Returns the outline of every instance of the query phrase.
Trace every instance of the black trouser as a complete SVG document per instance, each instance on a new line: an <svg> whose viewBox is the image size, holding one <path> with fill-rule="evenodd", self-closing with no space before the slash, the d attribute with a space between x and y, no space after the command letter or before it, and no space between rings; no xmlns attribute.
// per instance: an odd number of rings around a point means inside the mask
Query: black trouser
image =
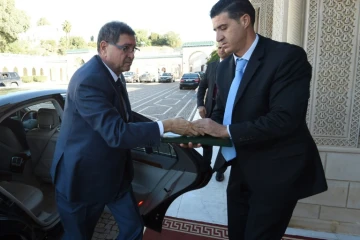
<svg viewBox="0 0 360 240"><path fill-rule="evenodd" d="M258 200L251 198L251 193L244 187L236 196L232 195L231 197L227 196L228 226L228 230L229 240L281 240L289 223L294 209L296 205L297 201L290 201L285 204L277 203L269 203L266 199Z"/></svg>
<svg viewBox="0 0 360 240"><path fill-rule="evenodd" d="M211 164L211 162L213 151L213 146L203 146L203 157L204 161L208 163L209 164ZM215 171L218 173L224 173L226 171L227 167L228 166L224 165L223 166ZM217 156L216 161L219 159ZM220 154L222 153L217 153ZM216 163L215 164L216 166Z"/></svg>

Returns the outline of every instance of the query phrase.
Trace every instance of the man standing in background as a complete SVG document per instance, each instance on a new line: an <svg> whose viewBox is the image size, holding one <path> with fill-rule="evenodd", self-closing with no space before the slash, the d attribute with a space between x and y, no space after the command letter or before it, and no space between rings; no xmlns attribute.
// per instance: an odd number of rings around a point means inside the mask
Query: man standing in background
<svg viewBox="0 0 360 240"><path fill-rule="evenodd" d="M218 66L220 62L231 54L224 51L224 49L220 46L218 46L217 53L220 59L209 63L206 69L204 79L200 81L197 94L197 103L199 114L201 118L210 118L216 103L217 86L216 83L216 71ZM214 165L214 170L216 170L216 180L220 182L224 180L224 173L227 168L224 164L224 160L221 154L218 154L216 161ZM206 162L211 162L213 150L213 146L203 146L203 157Z"/></svg>

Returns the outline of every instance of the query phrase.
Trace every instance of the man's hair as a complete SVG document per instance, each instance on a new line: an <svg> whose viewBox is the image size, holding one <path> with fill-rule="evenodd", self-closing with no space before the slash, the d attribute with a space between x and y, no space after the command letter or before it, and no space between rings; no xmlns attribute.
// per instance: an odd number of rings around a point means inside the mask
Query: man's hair
<svg viewBox="0 0 360 240"><path fill-rule="evenodd" d="M249 0L219 0L212 8L210 12L210 17L213 18L218 15L227 11L229 18L239 21L239 18L245 14L249 15L251 20L251 24L254 25L255 21L255 10L253 6L250 2Z"/></svg>
<svg viewBox="0 0 360 240"><path fill-rule="evenodd" d="M100 30L98 35L97 46L97 51L100 52L100 45L101 41L105 41L111 43L117 43L121 34L127 34L135 37L135 33L133 29L125 23L118 21L111 21L113 22L106 23Z"/></svg>

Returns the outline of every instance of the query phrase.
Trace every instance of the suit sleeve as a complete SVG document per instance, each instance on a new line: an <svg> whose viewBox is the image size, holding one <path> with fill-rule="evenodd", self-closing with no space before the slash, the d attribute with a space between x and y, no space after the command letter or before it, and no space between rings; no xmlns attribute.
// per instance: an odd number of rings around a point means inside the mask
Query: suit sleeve
<svg viewBox="0 0 360 240"><path fill-rule="evenodd" d="M76 90L75 93L74 101L78 112L87 123L91 126L94 131L98 132L110 147L126 149L130 149L135 147L152 146L159 145L160 141L160 131L157 123L155 122L127 123L122 119L120 114L110 101L105 90L95 85L96 81L88 78L79 85Z"/></svg>
<svg viewBox="0 0 360 240"><path fill-rule="evenodd" d="M205 72L205 77L202 81L201 79L198 89L197 96L197 107L204 106L204 101L206 90L208 89L209 75L211 64L208 64L207 68Z"/></svg>
<svg viewBox="0 0 360 240"><path fill-rule="evenodd" d="M226 102L222 101L223 98L224 97L219 95L223 93L221 91L217 91L216 98L216 103L214 107L213 111L211 115L211 119L220 124L224 123L223 122L223 117L224 115ZM219 81L222 81L221 72L222 74L221 66L218 66L216 70L216 84L217 86L221 86L221 82L220 84Z"/></svg>
<svg viewBox="0 0 360 240"><path fill-rule="evenodd" d="M277 70L270 87L269 96L269 111L266 115L262 116L255 120L238 123L230 125L229 128L235 146L241 146L247 144L271 140L286 136L294 132L300 125L304 123L307 110L308 100L310 95L311 65L308 63L305 51L301 48L295 46L291 46Z"/></svg>

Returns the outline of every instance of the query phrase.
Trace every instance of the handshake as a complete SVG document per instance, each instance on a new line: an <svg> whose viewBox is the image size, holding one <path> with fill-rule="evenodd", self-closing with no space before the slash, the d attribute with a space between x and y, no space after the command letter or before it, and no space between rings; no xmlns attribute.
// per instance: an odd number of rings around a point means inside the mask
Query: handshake
<svg viewBox="0 0 360 240"><path fill-rule="evenodd" d="M180 135L189 136L196 136L203 135L207 134L216 137L229 137L226 126L217 123L209 118L200 119L192 122L186 120L182 118L173 118L171 119L167 119L162 121L164 128L164 133L168 132L172 132Z"/></svg>

